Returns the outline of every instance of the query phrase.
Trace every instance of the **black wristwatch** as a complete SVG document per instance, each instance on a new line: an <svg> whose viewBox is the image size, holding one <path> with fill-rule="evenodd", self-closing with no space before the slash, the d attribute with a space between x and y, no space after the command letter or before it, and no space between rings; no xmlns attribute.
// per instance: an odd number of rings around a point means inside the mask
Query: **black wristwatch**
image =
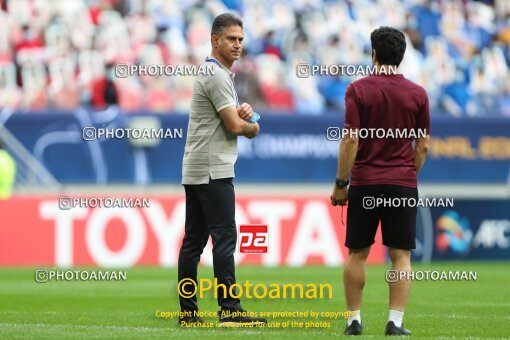
<svg viewBox="0 0 510 340"><path fill-rule="evenodd" d="M346 187L349 183L349 180L345 181L341 179L336 178L335 184L337 188L342 188Z"/></svg>

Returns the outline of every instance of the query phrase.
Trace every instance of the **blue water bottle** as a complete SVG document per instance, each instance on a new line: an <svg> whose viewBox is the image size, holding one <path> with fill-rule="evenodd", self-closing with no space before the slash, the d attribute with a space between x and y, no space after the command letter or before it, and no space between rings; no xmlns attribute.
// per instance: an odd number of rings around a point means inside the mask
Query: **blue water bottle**
<svg viewBox="0 0 510 340"><path fill-rule="evenodd" d="M260 120L261 116L257 113L255 112L254 111L252 117L248 120L249 122L254 123Z"/></svg>

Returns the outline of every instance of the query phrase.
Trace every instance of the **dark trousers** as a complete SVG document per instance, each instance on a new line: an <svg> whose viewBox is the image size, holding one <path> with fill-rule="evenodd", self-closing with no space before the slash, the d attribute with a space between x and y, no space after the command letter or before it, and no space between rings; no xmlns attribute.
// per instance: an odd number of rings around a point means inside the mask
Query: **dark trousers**
<svg viewBox="0 0 510 340"><path fill-rule="evenodd" d="M214 275L219 284L224 284L227 288L227 295L224 299L224 293L222 288L217 291L218 303L222 308L233 309L241 309L239 300L228 295L228 288L236 282L234 256L237 240L237 232L235 220L235 196L232 178L210 180L209 184L195 185L184 185L186 196L186 211L185 234L179 254L178 269L178 278L179 282L183 279L191 279L198 283L197 278L197 269L201 254L208 241L209 234L212 238L213 246L213 257ZM191 298L184 298L179 295L181 310L186 311L198 310L196 295Z"/></svg>

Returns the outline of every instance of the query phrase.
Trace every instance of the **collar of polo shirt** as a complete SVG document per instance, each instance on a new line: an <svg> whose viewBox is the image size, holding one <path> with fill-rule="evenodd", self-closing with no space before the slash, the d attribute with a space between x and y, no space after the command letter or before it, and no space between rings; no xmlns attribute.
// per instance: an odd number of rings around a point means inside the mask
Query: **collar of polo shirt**
<svg viewBox="0 0 510 340"><path fill-rule="evenodd" d="M218 65L224 70L228 73L231 78L234 79L235 75L235 73L231 71L223 65L220 61L215 58L211 56L209 56L206 58L206 62L209 61L210 61Z"/></svg>

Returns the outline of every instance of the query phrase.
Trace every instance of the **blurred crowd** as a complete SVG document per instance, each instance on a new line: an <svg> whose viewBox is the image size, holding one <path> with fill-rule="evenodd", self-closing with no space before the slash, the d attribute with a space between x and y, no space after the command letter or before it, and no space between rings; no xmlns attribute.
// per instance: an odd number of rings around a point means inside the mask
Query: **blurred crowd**
<svg viewBox="0 0 510 340"><path fill-rule="evenodd" d="M407 34L407 51L398 72L423 86L429 94L431 110L434 114L461 116L510 116L510 1L435 0L300 0L292 1L270 0L217 0L205 1L183 0L0 0L0 106L31 110L52 109L68 110L81 106L103 109L109 105L118 105L125 111L146 110L171 114L188 113L192 90L193 76L150 76L119 78L115 76L114 65L118 63L156 65L201 64L210 52L210 27L215 16L224 12L237 12L244 20L245 48L243 59L234 64L236 86L241 100L250 103L258 111L319 115L343 110L346 86L356 78L344 76L318 76L299 78L296 73L296 64L305 63L320 65L345 64L371 65L370 31L383 25L399 28Z"/></svg>

